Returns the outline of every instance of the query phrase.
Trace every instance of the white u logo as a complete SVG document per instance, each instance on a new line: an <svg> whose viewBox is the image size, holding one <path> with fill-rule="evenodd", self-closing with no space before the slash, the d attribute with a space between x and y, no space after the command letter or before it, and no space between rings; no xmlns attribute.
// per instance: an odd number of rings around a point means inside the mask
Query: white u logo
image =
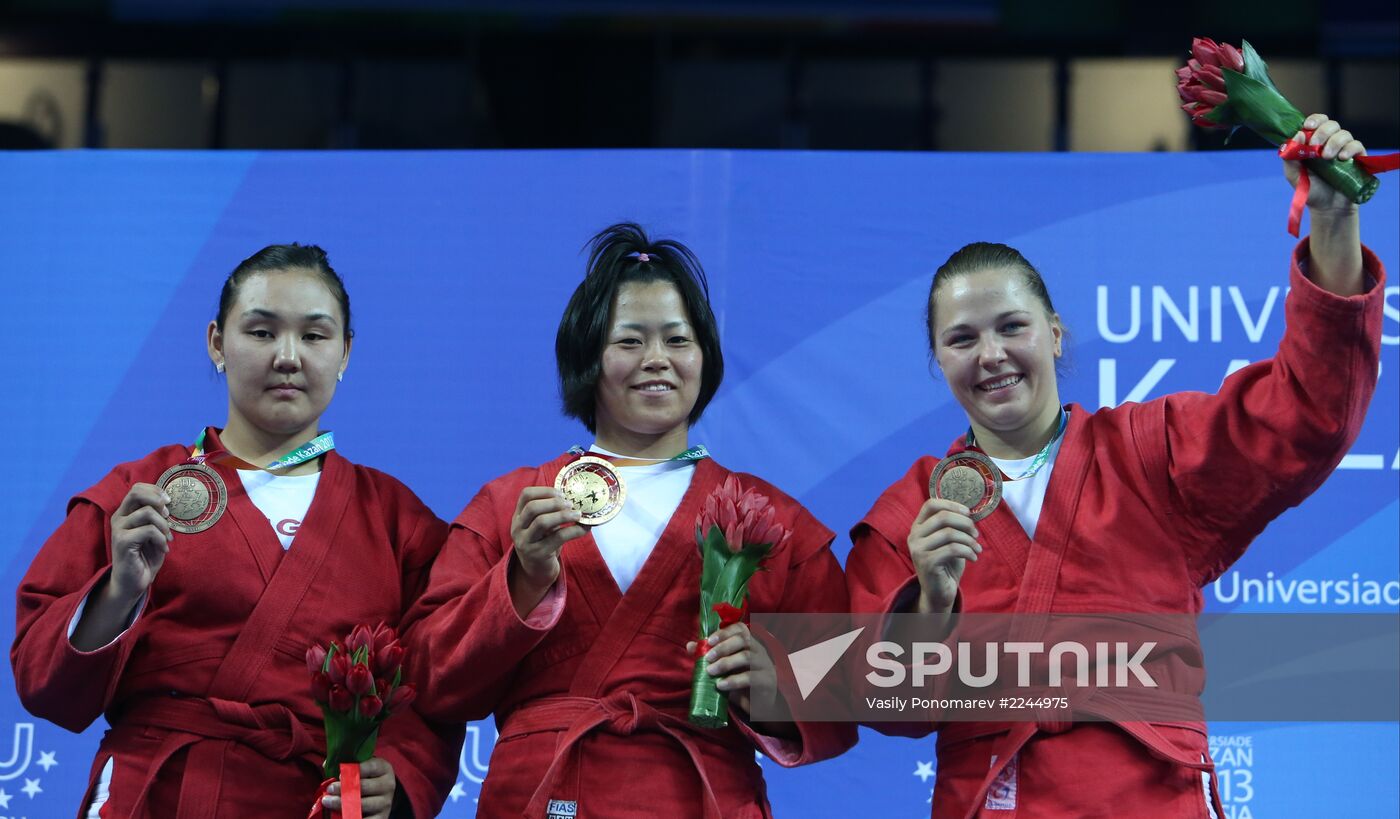
<svg viewBox="0 0 1400 819"><path fill-rule="evenodd" d="M483 760L483 749L486 761L490 756L490 750L494 745L495 737L484 743L482 735L482 724L471 724L466 727L467 738L462 750L459 760L459 770L464 777L477 784L481 784L487 772L488 762ZM483 745L487 746L484 750Z"/></svg>
<svg viewBox="0 0 1400 819"><path fill-rule="evenodd" d="M16 723L14 729L14 746L9 759L0 764L0 781L15 779L27 771L32 759L34 723Z"/></svg>

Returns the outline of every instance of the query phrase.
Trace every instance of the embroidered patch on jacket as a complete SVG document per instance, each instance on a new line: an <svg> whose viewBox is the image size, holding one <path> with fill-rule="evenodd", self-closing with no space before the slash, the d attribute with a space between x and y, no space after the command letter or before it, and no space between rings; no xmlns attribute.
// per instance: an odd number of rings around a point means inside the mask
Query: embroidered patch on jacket
<svg viewBox="0 0 1400 819"><path fill-rule="evenodd" d="M1013 756L995 778L989 787L987 792L984 806L985 810L1015 810L1017 795L1017 771L1019 754ZM997 756L992 756L990 766L995 767L997 760Z"/></svg>
<svg viewBox="0 0 1400 819"><path fill-rule="evenodd" d="M577 801L555 800L550 800L547 805L546 819L574 819L578 816Z"/></svg>

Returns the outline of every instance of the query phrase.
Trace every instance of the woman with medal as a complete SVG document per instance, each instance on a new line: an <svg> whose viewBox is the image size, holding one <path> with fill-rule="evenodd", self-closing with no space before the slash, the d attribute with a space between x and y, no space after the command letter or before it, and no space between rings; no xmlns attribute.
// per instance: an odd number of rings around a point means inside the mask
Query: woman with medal
<svg viewBox="0 0 1400 819"><path fill-rule="evenodd" d="M170 445L121 466L70 501L66 519L37 555L18 589L17 635L11 654L19 694L28 711L79 732L104 713L111 725L95 757L80 817L305 817L321 782L321 715L309 691L305 651L358 623L395 625L421 589L447 529L401 482L341 457L318 424L348 364L352 336L348 295L322 250L314 246L278 245L263 249L239 265L226 280L207 338L209 356L228 384L228 423L200 431L193 445ZM455 779L459 729L432 725L408 709L385 722L375 758L362 765L363 816L432 816ZM324 804L338 809L340 797L333 794Z"/></svg>
<svg viewBox="0 0 1400 819"><path fill-rule="evenodd" d="M689 431L716 392L724 371L718 333L699 262L675 241L651 241L637 225L619 223L593 237L587 275L575 291L558 326L556 353L564 409L597 436L587 452L578 447L541 465L515 470L485 485L455 521L409 635L414 652L434 658L419 701L433 719L464 721L495 714L500 733L478 803L478 816L759 817L770 814L754 748L787 767L836 755L855 742L854 726L751 722L747 718L760 675L773 676L771 657L742 621L709 636L712 672L735 717L725 729L698 728L687 721L701 570L695 523L705 499L730 476L767 496L789 536L750 583L749 602L752 611L845 611L846 593L839 565L828 549L833 533L782 492L752 475L729 472L689 439Z"/></svg>
<svg viewBox="0 0 1400 819"><path fill-rule="evenodd" d="M1284 336L1276 355L1229 375L1216 394L1189 392L1093 412L1061 403L1055 371L1065 335L1040 275L1011 247L981 243L962 247L935 273L926 312L931 352L968 417L969 429L943 460L926 455L884 493L854 529L847 573L855 612L921 614L934 637L960 628L953 615L1105 612L1196 615L1203 609L1202 587L1225 571L1272 519L1314 491L1335 467L1359 432L1376 381L1384 285L1383 266L1360 242L1357 208L1315 175L1307 198L1313 232L1293 252ZM1013 809L1018 817L1105 816L1222 816L1199 700L1204 681L1199 640L1190 631L1165 637L1154 655L1177 659L1181 719L1157 722L1110 714L1116 693L1095 689L1070 712L1034 713L1010 722L883 723L879 730L913 737L939 731L933 817L994 816ZM1305 123L1324 158L1351 159L1365 149L1335 122L1317 113ZM1285 162L1285 175L1296 186L1299 163Z"/></svg>

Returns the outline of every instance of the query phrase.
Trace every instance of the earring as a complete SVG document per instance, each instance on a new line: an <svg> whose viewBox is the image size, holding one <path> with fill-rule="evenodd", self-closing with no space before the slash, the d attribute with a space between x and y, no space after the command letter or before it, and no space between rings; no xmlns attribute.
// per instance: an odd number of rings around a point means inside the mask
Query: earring
<svg viewBox="0 0 1400 819"><path fill-rule="evenodd" d="M344 375L344 371L340 371L337 375L337 382L339 382L343 381Z"/></svg>
<svg viewBox="0 0 1400 819"><path fill-rule="evenodd" d="M221 361L216 363L216 371L221 374L225 372L225 363Z"/></svg>

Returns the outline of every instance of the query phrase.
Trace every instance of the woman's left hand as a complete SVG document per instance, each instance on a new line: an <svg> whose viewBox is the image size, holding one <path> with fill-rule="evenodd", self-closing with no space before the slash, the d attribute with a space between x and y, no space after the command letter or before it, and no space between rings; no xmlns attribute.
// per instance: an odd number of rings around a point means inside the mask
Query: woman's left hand
<svg viewBox="0 0 1400 819"><path fill-rule="evenodd" d="M360 765L361 781L361 808L364 819L388 819L393 803L397 785L391 764L380 757L373 757ZM340 790L341 784L338 779L327 788L327 796L322 799L322 806L338 812L341 808Z"/></svg>
<svg viewBox="0 0 1400 819"><path fill-rule="evenodd" d="M752 715L752 707L756 702L762 710L770 711L777 701L777 688L776 673L772 659L760 641L755 639L747 624L740 622L722 629L707 638L711 648L707 655L707 672L718 679L715 687L726 694L731 704L748 715ZM693 641L687 645L687 652L693 654L697 644Z"/></svg>

